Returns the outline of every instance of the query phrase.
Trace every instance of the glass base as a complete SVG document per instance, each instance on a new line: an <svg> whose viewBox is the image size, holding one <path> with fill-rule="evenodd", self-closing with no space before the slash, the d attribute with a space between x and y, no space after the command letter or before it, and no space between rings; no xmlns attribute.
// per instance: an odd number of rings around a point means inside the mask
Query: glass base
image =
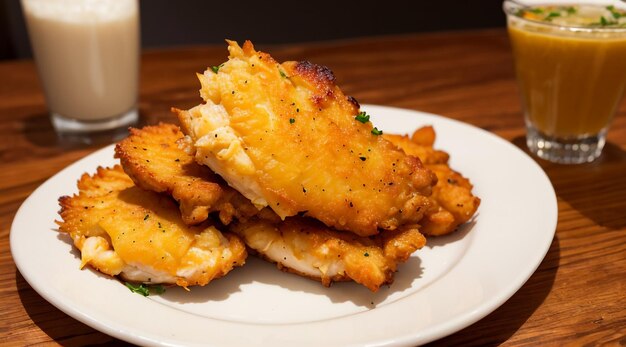
<svg viewBox="0 0 626 347"><path fill-rule="evenodd" d="M550 136L543 134L531 126L527 126L527 135L526 137L527 145L531 152L541 158L552 162L566 164L576 164L590 162L599 157L606 141L606 129L601 131L598 135L592 136L585 136L574 138L561 138Z"/></svg>
<svg viewBox="0 0 626 347"><path fill-rule="evenodd" d="M71 119L54 112L51 115L53 125L57 132L62 134L65 133L87 133L111 130L131 125L137 123L138 119L138 113L136 108L133 109L120 115L102 120L95 120L91 121Z"/></svg>
<svg viewBox="0 0 626 347"><path fill-rule="evenodd" d="M57 133L59 139L63 144L76 145L100 145L118 141L128 136L128 127L138 123L139 117L137 109L133 109L119 116L103 120L91 121L81 121L67 118L55 113L51 115L53 125Z"/></svg>

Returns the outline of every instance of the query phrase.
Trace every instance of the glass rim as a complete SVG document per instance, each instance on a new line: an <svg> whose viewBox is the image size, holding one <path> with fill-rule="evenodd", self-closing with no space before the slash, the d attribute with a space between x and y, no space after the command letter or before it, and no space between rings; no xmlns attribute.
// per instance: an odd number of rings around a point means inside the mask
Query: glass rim
<svg viewBox="0 0 626 347"><path fill-rule="evenodd" d="M626 27L594 27L575 25L562 25L549 22L535 20L521 17L517 14L517 10L531 7L516 0L505 0L503 3L503 10L506 15L516 18L518 20L534 24L532 25L542 26L563 31L594 33L598 32L605 33L626 33ZM549 5L549 0L542 4L545 5ZM572 1L572 4L576 4L576 1Z"/></svg>

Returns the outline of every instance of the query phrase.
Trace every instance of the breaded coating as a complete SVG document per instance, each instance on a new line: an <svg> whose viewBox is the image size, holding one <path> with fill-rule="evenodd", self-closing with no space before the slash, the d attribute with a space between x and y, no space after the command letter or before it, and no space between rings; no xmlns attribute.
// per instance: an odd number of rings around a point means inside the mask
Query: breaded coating
<svg viewBox="0 0 626 347"><path fill-rule="evenodd" d="M176 110L185 132L192 137L196 161L208 166L258 206L270 206L282 219L301 213L319 220L328 226L341 230L347 230L361 236L375 235L382 230L393 230L405 224L415 224L420 220L429 204L428 197L437 177L422 165L419 159L407 155L381 136L369 121L358 117L359 106L355 99L347 96L335 85L335 77L329 69L306 61L278 63L268 54L256 51L248 40L242 47L229 40L229 60L220 66L216 74L211 68L199 77L202 87L200 92L205 103L186 111Z"/></svg>
<svg viewBox="0 0 626 347"><path fill-rule="evenodd" d="M222 179L207 167L196 163L193 157L181 148L184 135L176 125L163 123L155 126L147 126L141 129L131 128L129 136L117 144L115 150L115 157L120 159L123 169L132 179L136 185L147 190L166 193L172 196L179 204L183 221L190 226L203 222L211 212L219 211L220 220L225 224L231 223L233 217L242 218L247 218L258 213L258 209L239 193L226 185Z"/></svg>
<svg viewBox="0 0 626 347"><path fill-rule="evenodd" d="M309 218L296 216L287 218L283 221L270 221L254 217L246 222L230 224L229 229L242 237L247 245L263 258L277 264L279 269L321 281L323 285L328 286L334 281L355 281L376 292L381 285L391 283L398 264L405 262L413 252L425 245L425 239L414 226L392 231L384 231L374 237L361 237L348 233L337 231Z"/></svg>
<svg viewBox="0 0 626 347"><path fill-rule="evenodd" d="M460 225L470 220L477 210L480 204L480 199L472 194L473 187L469 180L450 168L448 164L449 155L445 152L433 148L435 137L434 129L429 125L416 130L410 139L405 135L383 135L390 141L410 155L418 156L424 162L426 167L435 173L438 179L433 189L430 208L426 211L424 219L420 223L420 232L427 235L443 235L453 232Z"/></svg>
<svg viewBox="0 0 626 347"><path fill-rule="evenodd" d="M434 138L434 128L430 127L424 127L417 130L414 135L419 133L430 137L431 135L425 133L429 133L432 131L432 143L427 144L430 140L428 140L414 136L410 139L407 135L387 134L383 134L384 138L395 144L397 146L403 149L406 154L417 157L426 165L435 164L444 164L448 162L449 158L448 153L433 148ZM422 143L416 142L416 137L418 141L422 140Z"/></svg>
<svg viewBox="0 0 626 347"><path fill-rule="evenodd" d="M78 183L79 193L71 197L67 196L59 198L61 221L57 222L61 232L69 233L75 245L81 252L81 267L88 265L105 274L137 282L175 284L180 286L205 285L214 279L224 276L236 266L243 265L247 255L245 246L238 236L231 233L222 233L210 225L191 227L183 223L177 205L167 197L136 187L119 165L112 168L98 168L97 173L92 176L84 174Z"/></svg>

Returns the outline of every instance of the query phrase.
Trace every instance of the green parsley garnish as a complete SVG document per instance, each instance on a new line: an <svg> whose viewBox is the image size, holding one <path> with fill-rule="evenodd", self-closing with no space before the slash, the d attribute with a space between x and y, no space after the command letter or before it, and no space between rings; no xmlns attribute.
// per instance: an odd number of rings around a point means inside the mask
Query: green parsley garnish
<svg viewBox="0 0 626 347"><path fill-rule="evenodd" d="M362 156L359 157L361 161L365 161L366 159L366 157Z"/></svg>
<svg viewBox="0 0 626 347"><path fill-rule="evenodd" d="M544 6L532 8L523 8L517 10L517 15L523 18L548 22L552 21L556 18L578 17L580 13L584 19L597 18L595 22L579 25L584 25L592 27L626 27L626 21L622 21L626 16L626 12L615 6L609 5L601 8L606 13L602 16L595 12L585 14L586 10L582 10L577 6ZM578 22L572 22L572 24L576 24ZM567 20L562 21L567 23Z"/></svg>
<svg viewBox="0 0 626 347"><path fill-rule="evenodd" d="M605 26L609 25L611 23L603 16L601 16L600 19L600 25Z"/></svg>
<svg viewBox="0 0 626 347"><path fill-rule="evenodd" d="M369 115L365 112L360 112L355 116L355 120L356 120L364 124L370 121L370 115ZM372 134L377 135L381 135L383 132L375 127L371 130L371 132Z"/></svg>
<svg viewBox="0 0 626 347"><path fill-rule="evenodd" d="M222 64L221 64L217 66L212 66L211 68L213 72L217 74L219 70L224 64L223 62Z"/></svg>
<svg viewBox="0 0 626 347"><path fill-rule="evenodd" d="M620 11L616 10L614 6L610 5L611 6L607 6L606 9L609 10L614 18L617 19L621 18L624 14L619 12Z"/></svg>
<svg viewBox="0 0 626 347"><path fill-rule="evenodd" d="M295 119L294 118L290 118L289 121L290 125L291 124L295 123Z"/></svg>
<svg viewBox="0 0 626 347"><path fill-rule="evenodd" d="M365 124L366 123L369 121L370 117L366 112L359 112L355 117L356 120L360 122Z"/></svg>
<svg viewBox="0 0 626 347"><path fill-rule="evenodd" d="M125 282L125 286L132 292L144 296L149 296L150 294L150 290L152 290L157 294L162 294L167 290L161 285L159 285L147 286L143 283L136 285L131 284L133 283Z"/></svg>
<svg viewBox="0 0 626 347"><path fill-rule="evenodd" d="M279 69L279 74L280 72L281 77L286 78L287 78L287 76L283 71Z"/></svg>
<svg viewBox="0 0 626 347"><path fill-rule="evenodd" d="M369 253L367 252L365 252L364 255L365 257L369 257Z"/></svg>
<svg viewBox="0 0 626 347"><path fill-rule="evenodd" d="M149 218L149 214L146 214L144 218L144 221L148 219Z"/></svg>
<svg viewBox="0 0 626 347"><path fill-rule="evenodd" d="M553 12L555 11L551 12L545 17L545 20L549 21L556 17L560 17L562 15L558 12Z"/></svg>
<svg viewBox="0 0 626 347"><path fill-rule="evenodd" d="M144 284L134 285L128 282L125 282L125 286L130 289L131 292L139 294L144 296L148 296L149 295L149 291L147 287Z"/></svg>

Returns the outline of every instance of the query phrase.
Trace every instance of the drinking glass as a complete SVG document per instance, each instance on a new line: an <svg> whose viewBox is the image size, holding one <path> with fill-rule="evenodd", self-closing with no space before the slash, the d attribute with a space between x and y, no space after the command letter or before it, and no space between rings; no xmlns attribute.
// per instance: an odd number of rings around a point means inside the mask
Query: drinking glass
<svg viewBox="0 0 626 347"><path fill-rule="evenodd" d="M567 25L548 20L535 20L522 17L522 12L537 1L504 1L503 7L507 17L508 28L515 64L527 131L526 139L528 148L539 157L553 162L564 163L580 163L593 161L599 156L605 144L607 131L610 123L618 109L626 87L626 26L611 26L606 24L617 19L610 16L600 18L605 22L588 25ZM570 4L597 6L599 11L625 7L619 1L605 2L595 0L566 2Z"/></svg>
<svg viewBox="0 0 626 347"><path fill-rule="evenodd" d="M56 131L62 134L99 132L124 127L136 122L138 118L137 107L140 42L138 0L21 0L22 7L36 63L45 94L47 105Z"/></svg>

